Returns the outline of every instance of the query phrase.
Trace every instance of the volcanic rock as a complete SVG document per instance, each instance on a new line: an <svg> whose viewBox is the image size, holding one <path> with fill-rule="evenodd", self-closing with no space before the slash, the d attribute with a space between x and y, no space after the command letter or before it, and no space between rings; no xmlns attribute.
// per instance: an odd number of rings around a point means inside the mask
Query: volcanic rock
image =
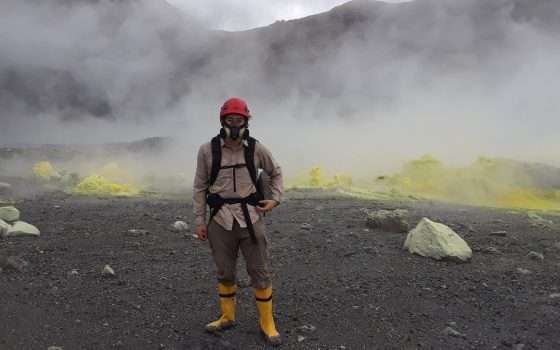
<svg viewBox="0 0 560 350"><path fill-rule="evenodd" d="M181 232L188 231L189 229L189 227L187 223L183 221L176 221L176 222L172 224L171 229L172 231L177 232Z"/></svg>
<svg viewBox="0 0 560 350"><path fill-rule="evenodd" d="M102 276L105 277L113 277L117 274L115 272L110 265L105 265L102 271Z"/></svg>
<svg viewBox="0 0 560 350"><path fill-rule="evenodd" d="M10 237L27 236L35 236L35 237L40 235L40 232L38 228L33 225L27 223L22 221L18 221L8 228L8 230L6 236Z"/></svg>
<svg viewBox="0 0 560 350"><path fill-rule="evenodd" d="M3 182L0 182L0 193L5 192L11 189L11 185L7 183Z"/></svg>
<svg viewBox="0 0 560 350"><path fill-rule="evenodd" d="M528 257L533 260L542 261L544 260L544 255L541 253L533 251L532 251L528 253L527 257Z"/></svg>
<svg viewBox="0 0 560 350"><path fill-rule="evenodd" d="M20 216L20 211L16 208L12 206L7 206L5 207L0 207L0 219L5 221L8 222L13 222L19 220Z"/></svg>
<svg viewBox="0 0 560 350"><path fill-rule="evenodd" d="M450 228L443 224L431 221L427 218L423 218L415 228L409 232L403 247L410 252L423 256L430 257L439 260L444 258L457 259L461 261L467 261L471 259L472 255L472 250L466 242Z"/></svg>
<svg viewBox="0 0 560 350"><path fill-rule="evenodd" d="M386 231L399 233L402 232L407 232L409 229L409 225L407 219L408 211L403 209L397 209L395 210L380 210L372 212L367 213L366 225L371 228L376 229L380 229Z"/></svg>

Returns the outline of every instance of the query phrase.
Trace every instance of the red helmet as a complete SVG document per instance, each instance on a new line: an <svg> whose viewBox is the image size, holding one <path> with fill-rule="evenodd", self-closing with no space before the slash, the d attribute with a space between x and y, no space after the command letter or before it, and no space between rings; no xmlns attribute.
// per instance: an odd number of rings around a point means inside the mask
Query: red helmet
<svg viewBox="0 0 560 350"><path fill-rule="evenodd" d="M247 104L242 98L232 97L225 101L220 111L220 119L230 114L238 114L243 116L247 118L247 119L251 118L250 112L247 106Z"/></svg>

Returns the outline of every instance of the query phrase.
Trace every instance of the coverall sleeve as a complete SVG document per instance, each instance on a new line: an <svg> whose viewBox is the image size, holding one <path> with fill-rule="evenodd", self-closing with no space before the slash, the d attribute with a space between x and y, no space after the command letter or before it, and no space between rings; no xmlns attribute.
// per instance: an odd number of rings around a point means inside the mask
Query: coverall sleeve
<svg viewBox="0 0 560 350"><path fill-rule="evenodd" d="M279 203L282 201L283 193L283 180L282 171L280 165L276 161L269 150L263 145L259 143L257 143L259 151L259 158L260 164L262 168L270 177L271 185L272 199Z"/></svg>
<svg viewBox="0 0 560 350"><path fill-rule="evenodd" d="M207 204L206 200L206 196L209 185L209 174L204 144L199 149L197 159L196 171L195 174L193 188L193 210L195 222L195 225L199 225L206 222L206 208Z"/></svg>

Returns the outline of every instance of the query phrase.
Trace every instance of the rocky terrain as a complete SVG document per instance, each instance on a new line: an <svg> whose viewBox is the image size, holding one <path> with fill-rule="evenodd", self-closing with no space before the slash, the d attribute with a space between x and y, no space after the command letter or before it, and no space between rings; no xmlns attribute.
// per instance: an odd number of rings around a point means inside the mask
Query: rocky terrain
<svg viewBox="0 0 560 350"><path fill-rule="evenodd" d="M272 250L277 325L285 340L284 349L559 349L560 345L557 323L560 317L560 217L541 213L461 206L427 201L375 201L350 198L332 192L288 190L286 201L266 218ZM57 191L15 198L14 205L20 210L22 219L41 229L40 237L7 237L0 240L0 289L0 346L1 350L46 349L207 349L265 349L258 331L254 302L241 261L239 268L238 326L218 336L203 333L203 325L218 314L213 266L207 244L193 238L193 230L181 231L170 226L177 220L192 222L189 196L118 198L71 196ZM423 217L446 224L467 242L472 250L472 259L466 263L422 257L402 249L407 234L368 227L365 212L379 209L406 209L411 228Z"/></svg>

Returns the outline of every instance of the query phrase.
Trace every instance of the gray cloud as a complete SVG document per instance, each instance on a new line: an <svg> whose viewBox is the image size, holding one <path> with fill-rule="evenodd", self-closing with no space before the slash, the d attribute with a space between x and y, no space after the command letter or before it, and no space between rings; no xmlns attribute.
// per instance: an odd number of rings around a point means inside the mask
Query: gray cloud
<svg viewBox="0 0 560 350"><path fill-rule="evenodd" d="M226 33L207 31L198 14L181 14L157 1L79 3L69 7L52 0L38 5L26 0L15 5L0 3L0 11L5 15L0 25L0 110L1 116L0 143L37 142L89 142L122 141L157 135L174 135L185 142L181 157L195 152L196 146L217 132L217 111L221 102L230 95L246 96L255 115L251 132L264 138L292 173L319 162L336 168L368 171L394 167L404 159L428 152L450 160L469 159L480 154L506 156L553 162L560 157L556 134L560 105L555 95L560 84L552 78L559 74L560 47L555 39L559 29L553 25L558 6L553 1L539 0L524 8L528 0L420 0L407 4L385 6L361 0L341 11L313 17L302 22L283 22L249 33ZM260 6L247 16L255 18L264 11Z"/></svg>
<svg viewBox="0 0 560 350"><path fill-rule="evenodd" d="M345 0L318 0L314 1L292 0L283 1L279 0L271 0L266 2L254 0L247 1L231 0L210 0L202 2L196 2L185 0L166 0L190 15L199 19L211 28L230 30L244 30L256 27L268 25L276 21L293 19L311 15L321 12L327 11L334 7L345 3ZM385 0L385 2L405 2L411 0Z"/></svg>

